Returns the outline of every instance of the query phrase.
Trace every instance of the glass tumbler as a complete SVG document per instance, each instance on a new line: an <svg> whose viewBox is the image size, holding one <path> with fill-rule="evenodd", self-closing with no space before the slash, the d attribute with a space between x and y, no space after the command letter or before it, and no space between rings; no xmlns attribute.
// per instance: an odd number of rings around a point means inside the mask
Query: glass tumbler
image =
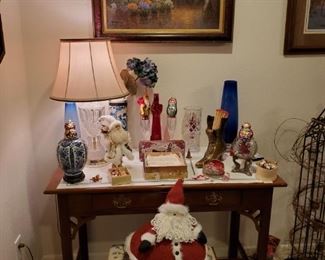
<svg viewBox="0 0 325 260"><path fill-rule="evenodd" d="M187 146L187 150L189 150L192 152L198 152L200 149L200 139L201 123L201 119L202 109L199 107L185 107L184 110L184 115L182 123L182 136Z"/></svg>

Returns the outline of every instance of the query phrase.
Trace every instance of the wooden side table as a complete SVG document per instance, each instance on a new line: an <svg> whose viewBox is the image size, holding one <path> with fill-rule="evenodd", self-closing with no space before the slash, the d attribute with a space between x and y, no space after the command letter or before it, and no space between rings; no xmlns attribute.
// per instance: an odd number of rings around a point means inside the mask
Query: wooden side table
<svg viewBox="0 0 325 260"><path fill-rule="evenodd" d="M78 259L88 260L88 244L86 223L97 216L104 215L124 214L147 213L156 213L158 208L165 200L167 193L172 185L115 186L111 187L57 189L63 175L60 169L54 172L54 173L44 193L56 195L58 202L61 242L63 260L73 260L72 247L72 241L78 232L79 234L79 250ZM240 216L244 215L250 218L254 221L258 233L257 256L259 260L266 260L267 247L272 203L273 188L278 187L287 187L286 183L280 176L272 183L254 183L238 184L232 183L184 184L185 205L189 206L191 212L224 211L231 211L231 217L230 234L228 256L231 259L236 259L239 251L245 260L246 255L239 241Z"/></svg>

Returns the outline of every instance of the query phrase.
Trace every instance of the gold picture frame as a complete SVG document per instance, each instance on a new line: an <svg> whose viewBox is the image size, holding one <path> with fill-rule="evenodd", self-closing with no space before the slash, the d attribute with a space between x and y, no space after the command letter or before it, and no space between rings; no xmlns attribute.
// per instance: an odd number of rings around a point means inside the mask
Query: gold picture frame
<svg viewBox="0 0 325 260"><path fill-rule="evenodd" d="M107 37L118 40L160 41L173 40L192 40L196 41L215 40L231 41L232 39L234 8L234 0L192 0L191 4L185 0L134 0L130 1L126 0L92 0L93 7L94 29L94 33L95 37Z"/></svg>

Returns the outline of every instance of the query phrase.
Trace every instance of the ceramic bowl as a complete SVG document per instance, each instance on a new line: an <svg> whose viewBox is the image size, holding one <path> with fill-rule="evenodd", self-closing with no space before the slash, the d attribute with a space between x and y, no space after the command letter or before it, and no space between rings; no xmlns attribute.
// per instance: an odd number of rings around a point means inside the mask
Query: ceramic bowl
<svg viewBox="0 0 325 260"><path fill-rule="evenodd" d="M266 162L271 163L275 165L276 166L272 169L267 169L261 166L260 163L257 163L256 166L256 179L264 181L272 181L276 180L277 177L278 167L276 163L277 162L272 161L268 161Z"/></svg>
<svg viewBox="0 0 325 260"><path fill-rule="evenodd" d="M213 178L221 178L225 173L224 168L224 164L222 161L215 159L214 160L210 160L204 163L203 168L203 174Z"/></svg>

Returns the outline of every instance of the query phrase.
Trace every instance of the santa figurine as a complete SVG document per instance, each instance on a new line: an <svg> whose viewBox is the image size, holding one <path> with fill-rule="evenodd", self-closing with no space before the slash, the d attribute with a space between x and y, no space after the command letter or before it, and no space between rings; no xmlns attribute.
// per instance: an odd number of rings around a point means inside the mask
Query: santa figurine
<svg viewBox="0 0 325 260"><path fill-rule="evenodd" d="M201 226L195 218L190 215L188 207L184 206L183 180L179 179L167 195L165 203L160 206L157 213L150 223L145 224L126 238L125 245L125 249L129 256L130 260L202 260L208 260L207 252L208 252L206 244L207 240Z"/></svg>

